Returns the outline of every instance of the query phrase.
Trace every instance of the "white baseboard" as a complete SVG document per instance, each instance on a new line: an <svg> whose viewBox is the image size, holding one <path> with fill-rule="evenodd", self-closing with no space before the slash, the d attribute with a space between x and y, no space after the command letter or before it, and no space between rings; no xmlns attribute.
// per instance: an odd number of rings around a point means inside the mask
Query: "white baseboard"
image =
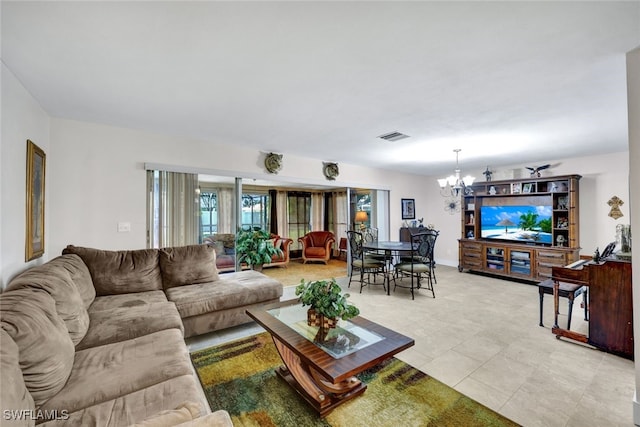
<svg viewBox="0 0 640 427"><path fill-rule="evenodd" d="M639 426L640 426L640 402L638 402L637 397L637 392L634 392L633 407L633 417L634 425Z"/></svg>

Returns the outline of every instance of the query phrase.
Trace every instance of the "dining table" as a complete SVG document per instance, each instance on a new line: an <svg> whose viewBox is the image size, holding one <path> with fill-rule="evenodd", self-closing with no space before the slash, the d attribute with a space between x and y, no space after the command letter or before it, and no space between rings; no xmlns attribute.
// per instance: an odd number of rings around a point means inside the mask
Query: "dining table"
<svg viewBox="0 0 640 427"><path fill-rule="evenodd" d="M390 275L394 256L397 256L402 253L412 252L412 242L398 241L371 241L363 243L363 249L367 251L376 252L384 251L385 255L385 260L388 264L385 270L385 279L387 286L387 295L390 295Z"/></svg>

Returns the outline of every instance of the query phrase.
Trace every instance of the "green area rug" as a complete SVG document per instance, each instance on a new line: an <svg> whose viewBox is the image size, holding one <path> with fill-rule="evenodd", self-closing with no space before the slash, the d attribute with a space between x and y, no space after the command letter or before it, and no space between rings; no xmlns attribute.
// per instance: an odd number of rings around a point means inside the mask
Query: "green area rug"
<svg viewBox="0 0 640 427"><path fill-rule="evenodd" d="M250 337L192 353L192 359L212 409L226 409L230 414L235 426L297 426L347 426L352 427L395 426L399 427L416 426L465 426L514 426L518 425L466 396L397 359L393 358L357 376L369 386L364 394L338 407L322 419L300 395L276 374L275 369L283 364L268 333L262 333Z"/></svg>

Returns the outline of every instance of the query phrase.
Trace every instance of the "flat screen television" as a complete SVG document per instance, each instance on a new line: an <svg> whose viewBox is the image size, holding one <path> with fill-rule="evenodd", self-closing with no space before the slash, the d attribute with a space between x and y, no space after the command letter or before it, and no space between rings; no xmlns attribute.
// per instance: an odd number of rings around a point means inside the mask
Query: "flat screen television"
<svg viewBox="0 0 640 427"><path fill-rule="evenodd" d="M481 238L513 241L532 244L548 245L552 245L552 206L542 205L513 205L511 206L481 206L480 216L481 234Z"/></svg>

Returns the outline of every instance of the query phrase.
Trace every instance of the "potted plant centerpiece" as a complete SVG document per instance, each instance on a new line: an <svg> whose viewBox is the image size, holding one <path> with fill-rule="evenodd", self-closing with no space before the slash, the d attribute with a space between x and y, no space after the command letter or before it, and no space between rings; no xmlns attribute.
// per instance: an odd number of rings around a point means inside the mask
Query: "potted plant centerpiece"
<svg viewBox="0 0 640 427"><path fill-rule="evenodd" d="M360 313L358 308L351 304L347 300L349 293L343 294L341 289L335 279L305 282L303 278L300 283L296 288L295 295L298 296L303 306L310 306L308 313L308 324L311 326L318 326L322 328L332 328L337 326L337 322L340 318L346 320L355 317Z"/></svg>
<svg viewBox="0 0 640 427"><path fill-rule="evenodd" d="M244 228L238 231L236 239L236 246L235 250L239 257L239 262L248 264L253 270L261 271L263 265L271 262L272 256L276 255L281 256L283 253L281 249L274 246L269 234L259 228Z"/></svg>

